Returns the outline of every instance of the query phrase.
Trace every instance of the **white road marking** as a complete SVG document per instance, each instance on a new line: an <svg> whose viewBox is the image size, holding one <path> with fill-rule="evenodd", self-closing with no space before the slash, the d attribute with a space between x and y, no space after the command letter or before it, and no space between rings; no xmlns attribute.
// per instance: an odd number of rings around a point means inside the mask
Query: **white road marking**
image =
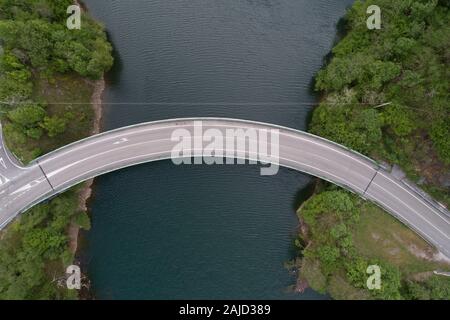
<svg viewBox="0 0 450 320"><path fill-rule="evenodd" d="M445 237L450 240L450 237L443 232L435 226L434 225L433 223L421 215L414 209L412 208L400 198L392 194L389 195L391 196L401 203L413 212L419 217L423 220L427 222L429 225L440 233ZM376 183L374 182L371 183L376 185L383 190L384 190L384 188ZM398 214L400 213L397 211L392 211L395 212ZM383 201L379 200L377 201L381 202Z"/></svg>
<svg viewBox="0 0 450 320"><path fill-rule="evenodd" d="M353 170L353 179L368 186L367 195L380 205L387 208L395 216L400 217L426 239L449 254L449 250L442 245L448 245L438 237L436 242L437 233L432 236L404 216L405 212L398 212L383 202L383 198L379 199L371 194L371 185L381 188L382 192L388 193L390 192L374 181L370 183L371 176L366 178L365 167L371 174L380 167L364 156L325 139L313 136L301 131L280 126L249 121L242 121L230 119L192 118L162 121L118 129L85 139L61 148L37 159L43 164L64 159L77 158L77 152L83 149L90 153L91 149L95 152L97 147L104 148L103 142L111 143L110 146L124 145L84 158L50 172L53 177L61 172L90 159L120 150L154 142L171 140L167 138L133 143L129 142L145 137L145 133L153 132L165 134L167 130L184 127L189 130L194 130L196 121L202 121L204 130L208 128L243 129L279 129L280 137L293 142L280 146L287 149L296 149L295 144L301 145L305 143L318 147L316 153L310 153L313 162L315 157L330 161L340 162L337 164L342 167L342 178L329 171L325 163L325 169L319 169L315 163L311 165L279 156L286 164L279 163L279 165L297 170L296 165L300 166L301 171L314 175L323 175L322 179L329 178L336 181L331 181L349 188L362 195L364 191L351 182L346 181L350 178L346 175L352 168L352 163L341 157L353 160L353 165L358 164L358 170ZM387 178L385 188L391 183L400 189L391 192L390 196L410 211L409 215L414 214L426 225L443 235L446 240L450 237L438 227L450 225L450 221L418 194L392 177L387 172L380 170L381 178ZM45 178L35 180L28 184L24 185L10 193L11 198L3 194L12 188L5 187L5 183L11 179L12 184L17 177L17 169L23 170L20 176L26 178L27 173L32 167L22 168L12 161L4 147L0 124L0 165L6 169L8 177L0 175L1 196L0 201L0 212L13 203L18 202L33 190L37 190L43 197L51 195L48 190L35 189ZM164 151L131 157L107 163L78 175L63 183L59 186L70 185L71 181L76 181L92 173L101 174L100 170L116 164L122 164L128 166L127 162L146 159L139 163L150 162L145 158L168 154L171 151ZM413 202L411 198L401 199L397 196L404 194L411 196L422 205L425 215L421 214L417 209L413 209L408 202ZM435 225L428 218L437 216L446 224ZM245 152L246 159L258 160L257 153ZM150 160L170 159L170 156ZM6 224L4 219L0 224L0 228ZM6 218L8 222L16 215ZM332 159L320 155L320 153L327 155ZM192 149L193 154L200 150ZM32 200L33 204L40 198ZM316 149L310 146L306 149ZM7 168L10 162L12 168ZM331 150L331 154L324 151ZM256 159L251 159L252 154ZM109 171L117 170L113 168Z"/></svg>
<svg viewBox="0 0 450 320"><path fill-rule="evenodd" d="M8 169L4 160L3 157L0 157L0 163L4 169Z"/></svg>
<svg viewBox="0 0 450 320"><path fill-rule="evenodd" d="M85 143L78 146L74 146L67 150L64 147L54 152L50 153L48 157L45 155L38 159L41 163L58 157L58 153L63 152L67 154L70 152L75 152L80 149L87 148L93 145L110 140L119 138L124 135L127 136L145 133L145 132L152 131L179 128L179 125L175 124L176 125L168 125L163 127L151 128L145 128L141 130L132 132L126 132L129 130L136 129L134 128L122 128L123 132L118 136L111 137L93 138L93 141L89 141L89 137ZM280 131L280 135L288 136L295 139L299 139L313 144L323 148L326 148L353 160L369 168L375 168L367 164L368 161L362 161L354 156L358 155L346 149L342 146L334 145L330 146L325 144L325 140L321 143L316 142L314 138L308 136L308 138L294 135L288 132L294 129L283 128L286 132ZM209 127L231 129L248 129L250 126L239 125L203 124L204 128ZM277 128L277 126L267 124L268 127L272 128ZM194 129L194 124L190 124L188 128ZM268 129L261 126L256 126L256 128ZM131 139L131 137L122 137L122 139ZM306 135L303 131L297 131L301 134ZM339 150L340 149L344 150L344 152Z"/></svg>
<svg viewBox="0 0 450 320"><path fill-rule="evenodd" d="M128 157L125 159L114 161L102 166L86 171L81 174L74 177L62 184L54 187L57 189L64 185L71 184L72 181L78 181L79 178L89 176L89 178L85 178L86 180L92 177L88 175L92 172L100 172L102 168L108 167L118 163L125 163L132 160L142 158L148 158L149 156L153 156L167 154L169 151L162 151L160 152L152 153L148 153L141 155L133 157ZM320 172L325 173L339 180L343 180L341 178L325 170L317 169L316 167L312 166L293 160L285 158L280 157L280 159L287 160L285 161L296 163L302 166L308 167ZM346 183L350 185L356 190L363 191L359 187L349 182ZM146 162L152 162L166 159L170 159L170 155L169 157L163 159L159 158L149 161L143 161ZM119 168L121 168L137 164L127 164ZM193 152L197 151L201 151L203 149L192 149ZM248 160L257 160L257 158L245 158ZM112 168L109 172L117 170L117 168ZM226 149L217 149L221 151L226 151ZM296 168L285 166L292 169L297 170ZM241 149L236 151L242 151ZM103 175L106 172L102 172ZM311 174L313 173L305 172Z"/></svg>
<svg viewBox="0 0 450 320"><path fill-rule="evenodd" d="M448 224L450 224L450 222L448 219L441 215L441 214L438 209L430 205L422 199L413 194L411 190L398 182L394 179L386 175L382 172L380 172L382 176L386 178L408 193L428 208L431 209L437 213L441 218L443 220Z"/></svg>
<svg viewBox="0 0 450 320"><path fill-rule="evenodd" d="M154 140L135 143L109 150L94 154L88 157L76 161L52 171L48 172L44 172L49 179L64 171L81 163L109 153L114 153L118 151L150 143L169 141L171 141L170 137L163 139L158 139ZM312 168L320 172L325 173L335 178L339 181L345 181L344 177L339 177L335 175L328 171L321 170L316 167L311 166L301 162L296 161L291 159L279 157L287 161L294 162L300 165ZM376 171L372 169L368 176L359 175L367 179L367 185L370 181L371 176ZM313 155L328 161L332 161L318 154ZM346 182L357 188L355 190L365 190L349 182ZM290 146L283 146L285 148L296 149ZM170 149L162 151L166 153L171 151ZM105 165L107 166L111 164L117 162L110 162ZM127 158L120 161L125 161L133 158ZM194 154L194 149L192 149L190 153ZM45 164L41 164L43 169L45 168ZM232 151L225 149L221 151ZM100 168L105 166L101 166ZM283 166L282 164L279 165Z"/></svg>

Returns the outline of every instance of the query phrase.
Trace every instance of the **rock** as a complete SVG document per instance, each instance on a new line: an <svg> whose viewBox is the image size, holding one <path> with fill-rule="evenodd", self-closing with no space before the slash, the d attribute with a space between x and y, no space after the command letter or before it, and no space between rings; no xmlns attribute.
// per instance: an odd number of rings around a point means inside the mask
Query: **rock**
<svg viewBox="0 0 450 320"><path fill-rule="evenodd" d="M302 293L306 290L309 286L308 282L305 279L301 279L299 278L296 284L295 291L295 292Z"/></svg>

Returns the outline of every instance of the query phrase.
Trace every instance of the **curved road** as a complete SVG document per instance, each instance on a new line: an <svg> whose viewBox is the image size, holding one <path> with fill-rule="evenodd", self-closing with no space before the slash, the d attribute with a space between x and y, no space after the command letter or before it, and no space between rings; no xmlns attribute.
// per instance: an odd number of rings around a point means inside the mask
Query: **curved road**
<svg viewBox="0 0 450 320"><path fill-rule="evenodd" d="M219 130L225 136L226 130L255 129L259 132L275 130L279 133L279 165L310 174L332 182L354 192L378 205L406 224L450 259L450 215L445 209L441 208L422 194L394 176L371 160L353 151L322 138L300 131L270 124L235 119L215 118L191 118L166 120L140 124L103 133L66 146L39 158L26 167L20 166L4 145L0 129L0 229L7 225L12 219L29 208L83 181L117 169L141 163L171 158L171 152L178 143L171 138L175 129L182 129L194 135L198 134L200 121L203 132L209 129ZM262 153L253 154L245 150L241 157L234 153L234 158L261 159ZM195 155L203 156L202 150L208 143L200 147L192 145L191 151ZM269 158L267 162L277 162ZM224 150L228 153L235 150Z"/></svg>

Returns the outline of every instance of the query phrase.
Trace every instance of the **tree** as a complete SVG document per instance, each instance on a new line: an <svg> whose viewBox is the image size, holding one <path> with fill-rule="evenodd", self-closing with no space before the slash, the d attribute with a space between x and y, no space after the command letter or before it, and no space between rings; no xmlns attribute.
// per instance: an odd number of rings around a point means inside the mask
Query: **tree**
<svg viewBox="0 0 450 320"><path fill-rule="evenodd" d="M45 102L41 104L28 102L47 96L42 85L45 77L52 83L56 78L54 74L71 73L67 78L73 78L77 81L82 81L84 77L98 79L112 64L112 47L108 42L103 28L83 13L83 26L81 30L69 31L65 26L66 10L69 5L73 4L73 0L0 0L0 43L2 51L0 55L0 109L5 112L4 130L5 138L11 150L20 157L23 162L30 161L43 152L39 145L45 150L56 147L55 142L65 141L73 136L53 141L47 139L43 140L43 133L47 132L49 137L54 137L65 132L70 117L68 113L46 113ZM0 243L0 299L40 299L75 298L77 294L57 287L52 278L55 273L64 274L64 266L73 261L73 255L68 252L67 227L77 216L78 222L87 228L89 222L86 214L78 214L78 193L69 191L46 203L35 207L15 221L2 236ZM62 95L66 95L66 89L62 86ZM40 84L34 87L35 82Z"/></svg>
<svg viewBox="0 0 450 320"><path fill-rule="evenodd" d="M75 218L75 223L80 227L86 230L90 230L91 226L91 222L89 216L84 212L80 212Z"/></svg>
<svg viewBox="0 0 450 320"><path fill-rule="evenodd" d="M8 113L8 118L15 124L20 126L24 128L24 130L32 128L37 127L41 121L43 121L46 115L46 111L42 107L38 105L30 104L32 105L24 105L13 110Z"/></svg>
<svg viewBox="0 0 450 320"><path fill-rule="evenodd" d="M31 138L37 140L41 138L43 133L42 129L38 127L34 127L32 128L26 129L26 135Z"/></svg>
<svg viewBox="0 0 450 320"><path fill-rule="evenodd" d="M382 119L376 110L372 109L365 109L355 108L351 105L345 105L331 106L326 104L322 104L315 109L310 126L310 131L313 133L345 145L353 149L366 154L370 154L373 150L378 149L378 145L382 137Z"/></svg>
<svg viewBox="0 0 450 320"><path fill-rule="evenodd" d="M431 129L431 137L436 148L441 158L445 163L450 164L450 121L449 117L443 118L437 120L432 124Z"/></svg>
<svg viewBox="0 0 450 320"><path fill-rule="evenodd" d="M428 171L431 162L434 177L447 171L450 160L450 107L448 103L449 81L448 63L450 59L448 44L450 38L448 1L402 0L397 1L381 0L355 1L345 18L346 33L332 51L333 56L317 75L315 89L323 94L320 105L314 109L309 131L377 159L401 164L411 179ZM433 277L425 281L411 281L411 274L402 274L398 268L383 261L371 261L367 252L361 251L353 242L353 229L358 221L360 208L356 199L344 192L331 191L327 188L306 201L299 213L308 227L308 237L310 244L302 251L305 258L319 264L325 274L335 270L333 275L323 287L333 288L332 280L337 278L366 294L378 299L449 299L450 283ZM382 32L368 32L366 25L366 8L373 4L382 7ZM380 265L381 270L382 290L368 290L366 286L367 275L366 268L372 264ZM309 273L304 273L300 270L303 276L311 278ZM386 102L392 104L374 108ZM430 158L430 152L439 156ZM342 279L342 274L346 274L346 279Z"/></svg>
<svg viewBox="0 0 450 320"><path fill-rule="evenodd" d="M388 106L382 114L383 119L385 125L389 126L397 136L402 137L409 135L413 130L417 129L417 122L415 121L413 113L409 109L404 106L400 104L395 103Z"/></svg>
<svg viewBox="0 0 450 320"><path fill-rule="evenodd" d="M30 96L32 89L32 84L30 83L31 73L25 65L20 62L18 58L9 52L7 51L2 55L0 55L0 99L11 103L12 104L25 99Z"/></svg>
<svg viewBox="0 0 450 320"><path fill-rule="evenodd" d="M65 132L66 128L66 123L65 119L59 118L58 116L54 116L50 117L46 116L41 124L41 127L47 131L49 137L54 137L60 134Z"/></svg>
<svg viewBox="0 0 450 320"><path fill-rule="evenodd" d="M321 267L325 274L329 274L338 268L338 260L340 256L340 252L338 248L333 246L325 245L321 246L318 250L318 255L321 265Z"/></svg>

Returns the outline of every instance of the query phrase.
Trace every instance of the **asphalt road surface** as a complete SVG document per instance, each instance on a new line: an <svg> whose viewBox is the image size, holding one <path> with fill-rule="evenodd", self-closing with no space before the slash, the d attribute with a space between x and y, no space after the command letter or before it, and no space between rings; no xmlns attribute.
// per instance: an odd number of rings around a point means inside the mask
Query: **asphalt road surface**
<svg viewBox="0 0 450 320"><path fill-rule="evenodd" d="M449 212L400 180L371 160L353 151L325 139L296 130L274 125L236 119L214 118L194 118L190 119L173 119L140 124L103 133L66 146L39 158L26 167L22 167L8 151L1 138L0 149L0 230L19 214L31 207L81 182L108 172L141 163L165 159L174 159L173 150L180 143L171 137L175 131L189 133L192 138L202 136L206 133L222 133L224 137L228 131L249 130L259 133L268 132L268 157L261 146L254 153L250 146L253 142L261 141L250 134L246 137L237 138L233 149L223 142L222 150L230 157L265 161L313 175L341 186L377 204L407 225L441 252L445 257L450 258L450 217ZM188 147L193 156L212 155L204 149L211 143L212 138L199 144L193 143ZM270 157L271 150L275 150L278 146L279 156ZM278 141L270 139L270 132L277 132ZM239 144L246 140L247 144Z"/></svg>

